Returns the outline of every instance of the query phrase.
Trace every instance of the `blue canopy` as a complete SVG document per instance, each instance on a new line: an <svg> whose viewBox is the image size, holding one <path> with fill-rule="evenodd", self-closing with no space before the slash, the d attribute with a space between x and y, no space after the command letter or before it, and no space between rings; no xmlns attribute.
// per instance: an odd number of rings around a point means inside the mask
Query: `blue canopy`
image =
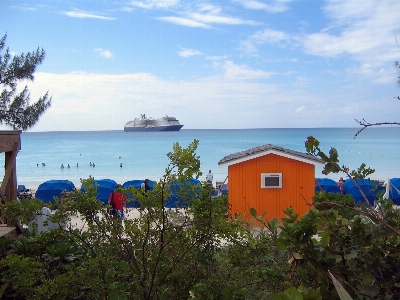
<svg viewBox="0 0 400 300"><path fill-rule="evenodd" d="M394 203L396 205L400 205L400 178L392 178L391 180L390 178L390 182L389 199L391 199Z"/></svg>
<svg viewBox="0 0 400 300"><path fill-rule="evenodd" d="M144 181L145 180L130 180L132 181L128 181L123 184L123 188L127 188L132 187L136 189L139 189ZM134 200L130 202L129 202L127 206L129 207L140 208L140 201L138 200ZM150 180L149 186L151 191L152 190L153 190L155 182ZM133 198L133 195L129 194L128 193L128 198Z"/></svg>
<svg viewBox="0 0 400 300"><path fill-rule="evenodd" d="M334 180L327 178L316 178L316 180L319 184L321 186L322 190L328 193L328 192L335 193L340 193L340 190L338 185ZM315 192L321 192L321 190L319 186L315 183Z"/></svg>
<svg viewBox="0 0 400 300"><path fill-rule="evenodd" d="M39 186L35 194L35 198L39 199L46 203L51 202L52 202L54 197L56 197L60 198L63 191L68 192L72 191L75 187L73 183L71 181L65 180L49 180L39 185Z"/></svg>
<svg viewBox="0 0 400 300"><path fill-rule="evenodd" d="M165 205L166 208L178 208L187 207L190 205L190 201L194 197L198 197L200 193L200 189L201 183L199 180L191 178L189 181L183 183L177 182L173 182L170 184L170 188L171 194L168 198ZM197 196L190 192L185 193L184 198L182 198L180 194L181 190L182 184L187 187L188 187L192 184L194 184L198 186L197 192Z"/></svg>
<svg viewBox="0 0 400 300"><path fill-rule="evenodd" d="M130 180L132 181L128 181L123 184L123 188L126 188L133 187L137 189L139 189L140 188L142 183L144 183L144 180ZM155 182L150 180L149 187L150 185L150 190L153 190Z"/></svg>
<svg viewBox="0 0 400 300"><path fill-rule="evenodd" d="M108 200L110 195L115 189L117 187L117 183L114 180L110 179L102 179L98 180L94 180L94 184L96 185L97 189L97 199L101 201L106 205L108 204ZM85 187L83 185L81 188L82 192L83 191Z"/></svg>
<svg viewBox="0 0 400 300"><path fill-rule="evenodd" d="M367 198L370 204L373 205L377 195L379 191L383 190L383 186L379 185L377 181L373 181L369 179L357 179L356 181ZM351 179L347 179L344 183L344 194L349 194L355 199L355 203L357 204L366 203L360 192L357 187Z"/></svg>

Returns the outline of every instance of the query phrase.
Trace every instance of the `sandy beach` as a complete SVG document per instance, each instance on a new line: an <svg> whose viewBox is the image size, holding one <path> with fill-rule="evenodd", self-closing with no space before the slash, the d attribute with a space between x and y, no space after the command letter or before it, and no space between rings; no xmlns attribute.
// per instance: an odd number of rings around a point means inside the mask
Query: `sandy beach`
<svg viewBox="0 0 400 300"><path fill-rule="evenodd" d="M69 226L67 225L71 225L71 229L85 230L87 229L87 225L83 219L79 216L72 216L70 223L66 225ZM140 213L138 209L134 208L127 208L125 211L125 219L130 220L138 218L140 218ZM97 215L100 217L102 217L101 213Z"/></svg>

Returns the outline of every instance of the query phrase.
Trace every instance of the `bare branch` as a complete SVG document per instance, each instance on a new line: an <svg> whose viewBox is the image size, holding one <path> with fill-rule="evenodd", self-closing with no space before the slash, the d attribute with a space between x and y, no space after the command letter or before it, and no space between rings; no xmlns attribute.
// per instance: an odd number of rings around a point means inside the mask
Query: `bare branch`
<svg viewBox="0 0 400 300"><path fill-rule="evenodd" d="M364 130L369 127L384 125L400 125L400 122L384 122L370 123L363 119L360 121L356 119L354 120L360 125L364 127L362 128L355 134L354 139ZM400 101L400 98L399 99Z"/></svg>

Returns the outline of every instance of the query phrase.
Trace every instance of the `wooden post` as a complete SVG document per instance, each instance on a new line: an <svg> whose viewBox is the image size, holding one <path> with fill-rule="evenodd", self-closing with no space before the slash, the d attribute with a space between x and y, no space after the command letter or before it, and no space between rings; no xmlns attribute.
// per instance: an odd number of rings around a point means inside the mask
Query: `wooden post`
<svg viewBox="0 0 400 300"><path fill-rule="evenodd" d="M0 196L4 202L9 202L17 199L17 181L16 160L17 154L20 149L20 137L21 131L13 130L15 131L0 131L0 152L5 152L5 175L2 181L0 188ZM15 226L12 219L7 219L7 226Z"/></svg>
<svg viewBox="0 0 400 300"><path fill-rule="evenodd" d="M16 153L12 152L6 152L5 155L5 167L6 171L9 167L11 169L11 173L9 175L8 182L6 186L5 192L6 198L6 202L9 202L17 199L17 184L16 163ZM9 218L7 220L7 226L14 226L13 222L14 221Z"/></svg>

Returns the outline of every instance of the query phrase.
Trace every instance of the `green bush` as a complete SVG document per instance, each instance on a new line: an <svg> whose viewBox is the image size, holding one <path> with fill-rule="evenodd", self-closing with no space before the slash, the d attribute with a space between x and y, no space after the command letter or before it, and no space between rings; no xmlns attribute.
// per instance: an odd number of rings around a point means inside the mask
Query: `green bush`
<svg viewBox="0 0 400 300"><path fill-rule="evenodd" d="M327 193L323 191L322 192L318 192L314 195L313 200L314 206L319 210L324 210L333 209L337 210L340 215L349 219L353 219L352 218L360 213L358 211L354 210L355 206L355 202L353 197L349 194L331 193Z"/></svg>

